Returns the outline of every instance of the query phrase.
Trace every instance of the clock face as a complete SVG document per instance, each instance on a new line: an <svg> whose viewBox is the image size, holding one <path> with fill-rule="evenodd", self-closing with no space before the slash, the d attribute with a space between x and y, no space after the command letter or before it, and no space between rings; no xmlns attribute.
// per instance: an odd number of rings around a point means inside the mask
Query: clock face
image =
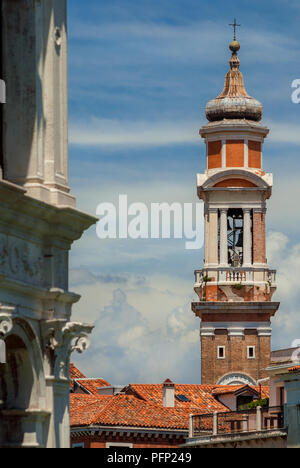
<svg viewBox="0 0 300 468"><path fill-rule="evenodd" d="M245 374L239 373L232 373L224 376L218 381L218 385L256 385L256 383L252 378Z"/></svg>

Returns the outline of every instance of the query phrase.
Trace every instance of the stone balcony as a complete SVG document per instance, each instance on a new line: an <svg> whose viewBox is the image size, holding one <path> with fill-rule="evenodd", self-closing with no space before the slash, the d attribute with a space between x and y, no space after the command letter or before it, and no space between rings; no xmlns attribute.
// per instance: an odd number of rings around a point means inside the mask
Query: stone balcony
<svg viewBox="0 0 300 468"><path fill-rule="evenodd" d="M252 283L257 281L268 283L271 285L275 285L276 281L276 270L271 270L267 268L247 267L249 268L215 267L217 268L211 267L213 268L205 268L201 270L195 270L195 288L198 284L200 287L204 283L219 283L217 284L226 283Z"/></svg>
<svg viewBox="0 0 300 468"><path fill-rule="evenodd" d="M195 271L195 282L194 289L201 301L222 301L237 302L244 301L248 302L255 301L271 301L273 295L276 290L276 270L271 270L266 267L248 267L243 268L221 267L217 266Z"/></svg>

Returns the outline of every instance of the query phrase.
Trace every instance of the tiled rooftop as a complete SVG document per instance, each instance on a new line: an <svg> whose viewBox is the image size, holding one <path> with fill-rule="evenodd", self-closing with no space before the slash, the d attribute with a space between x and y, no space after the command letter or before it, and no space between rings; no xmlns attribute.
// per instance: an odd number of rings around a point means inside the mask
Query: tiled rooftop
<svg viewBox="0 0 300 468"><path fill-rule="evenodd" d="M243 385L234 387L224 386L175 384L175 404L175 408L167 408L163 406L163 384L129 384L120 394L107 396L94 394L93 395L71 394L71 405L70 414L72 427L93 426L104 426L175 429L188 430L189 414L196 414L228 411L228 408L218 401L215 396L242 389ZM262 397L268 396L268 387L262 387ZM184 395L188 401L177 400L176 395ZM258 387L254 388L258 391Z"/></svg>
<svg viewBox="0 0 300 468"><path fill-rule="evenodd" d="M79 379L83 379L87 377L72 363L70 365L70 379L72 380Z"/></svg>
<svg viewBox="0 0 300 468"><path fill-rule="evenodd" d="M111 385L103 379L88 379L71 363L70 371L71 379L78 384L84 393L74 393L70 395L70 415L72 427L95 426L104 426L176 429L188 430L189 414L198 414L229 411L227 407L218 401L218 396L237 392L246 386L203 385L174 384L175 395L174 408L167 408L163 406L163 396L164 384L130 384L122 389L121 393L114 395L98 395L97 388ZM269 387L261 387L262 398L269 397ZM251 387L259 393L260 387Z"/></svg>
<svg viewBox="0 0 300 468"><path fill-rule="evenodd" d="M81 389L84 393L96 395L98 394L98 387L105 387L111 385L105 380L100 378L92 379L86 377L72 362L70 365L70 386L72 390L75 390L77 384Z"/></svg>
<svg viewBox="0 0 300 468"><path fill-rule="evenodd" d="M236 386L223 385L221 386L216 386L212 391L212 395L217 396L228 394L233 394L244 387L246 387L244 385ZM266 398L269 397L269 387L263 386L261 389L262 398ZM258 393L260 392L260 387L256 386L257 387L250 387L253 389Z"/></svg>

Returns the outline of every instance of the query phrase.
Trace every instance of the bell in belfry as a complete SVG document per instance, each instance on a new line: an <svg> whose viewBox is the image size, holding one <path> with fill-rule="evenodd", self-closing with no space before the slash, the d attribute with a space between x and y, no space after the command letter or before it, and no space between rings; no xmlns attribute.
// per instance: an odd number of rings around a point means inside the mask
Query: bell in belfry
<svg viewBox="0 0 300 468"><path fill-rule="evenodd" d="M233 267L237 268L239 267L241 262L240 261L240 257L238 253L236 252L234 252L232 256L232 261Z"/></svg>

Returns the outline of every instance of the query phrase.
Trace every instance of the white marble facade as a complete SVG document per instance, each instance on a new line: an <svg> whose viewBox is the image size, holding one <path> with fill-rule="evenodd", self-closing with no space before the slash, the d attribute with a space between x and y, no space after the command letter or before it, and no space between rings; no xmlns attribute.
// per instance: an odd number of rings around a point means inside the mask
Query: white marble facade
<svg viewBox="0 0 300 468"><path fill-rule="evenodd" d="M75 207L75 199L69 194L68 179L67 111L67 67L66 0L22 0L22 9L19 0L2 0L2 13L3 75L7 88L7 102L3 106L3 159L0 183L0 337L1 345L0 376L0 447L31 447L64 448L69 447L69 366L70 356L73 351L83 352L88 346L93 325L71 322L71 306L81 298L68 290L68 262L70 246L96 221L94 217L78 211Z"/></svg>

